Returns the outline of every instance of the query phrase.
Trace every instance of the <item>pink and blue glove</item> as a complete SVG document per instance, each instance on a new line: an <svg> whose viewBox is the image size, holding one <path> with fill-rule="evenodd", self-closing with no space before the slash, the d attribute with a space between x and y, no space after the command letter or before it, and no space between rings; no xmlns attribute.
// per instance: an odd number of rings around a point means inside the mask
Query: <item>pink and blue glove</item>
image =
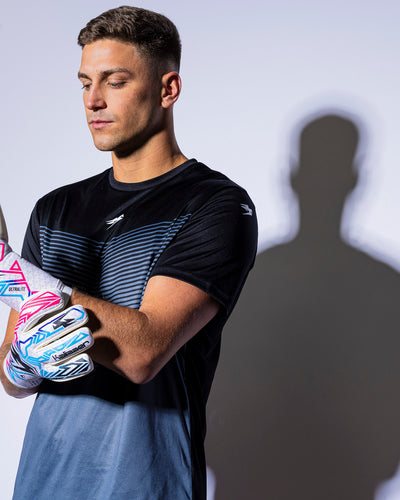
<svg viewBox="0 0 400 500"><path fill-rule="evenodd" d="M83 326L87 321L87 314L82 306L73 306L66 309L72 290L57 279L24 259L13 251L9 245L6 225L0 206L0 301L20 312L14 335L14 339L10 351L4 361L4 372L11 383L22 388L30 388L38 386L44 378L56 381L65 381L85 375L93 370L93 364L89 356L83 353L93 345L93 338L89 329Z"/></svg>
<svg viewBox="0 0 400 500"><path fill-rule="evenodd" d="M83 353L93 345L93 340L90 330L83 326L87 321L87 313L81 305L65 308L65 298L58 289L37 293L24 301L21 308L19 318L15 330L14 339L9 352L4 361L4 371L10 382L21 388L32 388L39 385L43 378L55 381L66 381L85 375L94 369L89 355Z"/></svg>

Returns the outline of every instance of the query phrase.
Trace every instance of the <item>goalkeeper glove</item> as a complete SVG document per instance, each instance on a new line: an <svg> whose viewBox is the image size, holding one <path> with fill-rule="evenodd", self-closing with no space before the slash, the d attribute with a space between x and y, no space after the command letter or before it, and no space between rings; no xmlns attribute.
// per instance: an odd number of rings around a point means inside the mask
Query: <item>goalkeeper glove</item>
<svg viewBox="0 0 400 500"><path fill-rule="evenodd" d="M93 340L90 330L83 326L87 321L87 314L82 306L72 306L65 309L65 297L59 290L55 289L38 293L27 299L22 304L19 319L16 326L14 338L10 351L4 361L4 372L11 383L21 388L32 388L38 386L44 378L56 381L66 381L85 375L94 369L89 355L83 353L92 346Z"/></svg>

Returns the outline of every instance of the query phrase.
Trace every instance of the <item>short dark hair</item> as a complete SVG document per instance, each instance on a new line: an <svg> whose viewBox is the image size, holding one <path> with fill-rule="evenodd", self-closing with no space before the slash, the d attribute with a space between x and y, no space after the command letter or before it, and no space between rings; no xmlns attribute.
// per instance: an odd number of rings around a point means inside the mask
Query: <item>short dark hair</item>
<svg viewBox="0 0 400 500"><path fill-rule="evenodd" d="M179 70L181 54L181 42L177 28L167 17L155 12L132 6L120 6L120 7L108 10L87 23L86 27L81 30L78 37L78 43L82 48L86 45L101 39L115 39L133 44L138 49L139 53L147 59L151 66L156 67L163 72L167 70L168 63L172 63L175 70Z"/></svg>

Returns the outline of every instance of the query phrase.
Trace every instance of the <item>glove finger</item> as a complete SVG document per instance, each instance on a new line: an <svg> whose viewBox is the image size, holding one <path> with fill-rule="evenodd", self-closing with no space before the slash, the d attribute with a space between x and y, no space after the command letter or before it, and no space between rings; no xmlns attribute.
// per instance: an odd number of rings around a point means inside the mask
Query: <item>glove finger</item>
<svg viewBox="0 0 400 500"><path fill-rule="evenodd" d="M83 376L89 373L93 370L93 363L90 357L85 353L78 355L71 358L67 361L57 365L46 364L43 372L43 376L48 379L59 382L70 380Z"/></svg>
<svg viewBox="0 0 400 500"><path fill-rule="evenodd" d="M8 243L8 235L7 228L3 213L0 205L0 239L3 240L4 243Z"/></svg>
<svg viewBox="0 0 400 500"><path fill-rule="evenodd" d="M47 363L55 363L64 362L73 357L89 349L94 343L92 335L89 329L85 327L73 331L55 341L48 344L38 352L40 358Z"/></svg>
<svg viewBox="0 0 400 500"><path fill-rule="evenodd" d="M36 351L41 348L85 324L88 319L87 313L83 307L79 305L75 306L72 306L62 311L58 314L52 316L28 331L20 333L18 335L21 348L26 338L29 347L34 346Z"/></svg>
<svg viewBox="0 0 400 500"><path fill-rule="evenodd" d="M64 306L64 298L62 293L56 289L48 290L36 293L24 301L22 304L18 321L16 327L19 336L31 328L47 315L51 314L63 308Z"/></svg>

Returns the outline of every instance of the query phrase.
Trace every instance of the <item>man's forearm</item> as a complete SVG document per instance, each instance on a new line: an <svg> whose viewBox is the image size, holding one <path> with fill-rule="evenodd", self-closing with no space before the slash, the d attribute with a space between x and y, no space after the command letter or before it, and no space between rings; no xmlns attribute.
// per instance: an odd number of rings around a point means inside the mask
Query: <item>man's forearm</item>
<svg viewBox="0 0 400 500"><path fill-rule="evenodd" d="M137 383L145 383L151 376L151 366L155 355L156 347L160 348L161 346L154 346L154 337L149 332L148 317L139 311L94 298L74 290L71 297L72 305L81 304L86 310L89 317L89 327L92 331L95 342L93 347L88 351L93 360L122 375Z"/></svg>
<svg viewBox="0 0 400 500"><path fill-rule="evenodd" d="M146 287L141 306L139 310L121 306L91 297L74 290L70 299L73 305L80 304L85 308L89 316L89 327L92 331L95 342L89 353L95 361L123 375L135 383L144 383L150 381L178 350L210 321L219 309L219 304L205 292L185 282L164 276L155 276L150 279Z"/></svg>

